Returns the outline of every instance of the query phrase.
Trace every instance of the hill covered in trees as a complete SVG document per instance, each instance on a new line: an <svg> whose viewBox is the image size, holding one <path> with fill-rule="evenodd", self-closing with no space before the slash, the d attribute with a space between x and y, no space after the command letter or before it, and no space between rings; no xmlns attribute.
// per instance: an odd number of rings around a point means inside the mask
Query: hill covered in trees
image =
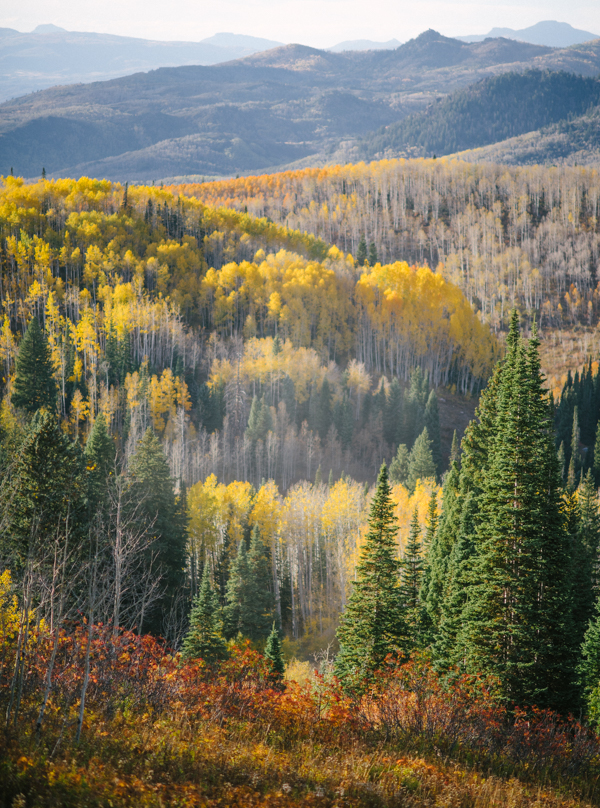
<svg viewBox="0 0 600 808"><path fill-rule="evenodd" d="M469 44L428 31L394 50L334 53L292 44L222 65L166 68L107 81L49 89L0 104L0 172L39 177L43 167L54 176L95 176L146 182L176 175L218 175L264 170L306 158L328 162L332 153L380 126L389 125L424 107L439 96L493 75L533 68L595 76L600 69L600 45L596 42L565 49L553 49L500 38Z"/></svg>
<svg viewBox="0 0 600 808"><path fill-rule="evenodd" d="M596 586L600 525L600 375L595 364L569 378L557 403L545 391L535 325L524 340L518 330L536 308L496 312L495 329L506 334L503 352L488 320L441 271L399 260L381 262L359 223L356 253L242 209L257 202L261 185L239 212L172 190L84 179L33 182L6 177L0 190L2 399L0 403L0 695L4 716L0 793L3 801L105 804L253 804L398 805L410 791L415 806L437 801L527 805L534 791L547 807L597 802L600 630ZM427 171L434 165L442 217L461 214L441 207L455 197L491 205L498 244L505 201L510 240L534 222L510 217L513 177L475 173L470 165L420 161L332 171L343 195L358 203L358 189L384 181L387 192L365 210L423 216ZM535 224L562 222L574 238L583 221L595 237L590 177L525 174L538 206ZM330 174L271 176L273 205L291 205L294 195L329 193ZM446 417L482 391L475 415L460 438ZM216 196L232 186L200 187ZM322 198L308 212L324 211Z"/></svg>
<svg viewBox="0 0 600 808"><path fill-rule="evenodd" d="M403 256L411 263L425 263L462 289L470 303L495 330L505 327L513 301L530 321L535 315L543 333L558 329L557 340L575 327L584 331L598 322L597 283L599 248L597 171L593 169L536 166L516 168L439 159L435 160L393 160L307 170L178 187L179 193L194 194L209 204L237 208L319 236L356 256L362 239L364 260L372 243L373 256L385 263Z"/></svg>
<svg viewBox="0 0 600 808"><path fill-rule="evenodd" d="M600 80L567 73L532 70L521 73L508 73L490 78L452 94L432 105L424 112L387 126L360 145L360 155L371 159L375 156L424 156L445 155L492 144L563 121L582 115L600 104Z"/></svg>

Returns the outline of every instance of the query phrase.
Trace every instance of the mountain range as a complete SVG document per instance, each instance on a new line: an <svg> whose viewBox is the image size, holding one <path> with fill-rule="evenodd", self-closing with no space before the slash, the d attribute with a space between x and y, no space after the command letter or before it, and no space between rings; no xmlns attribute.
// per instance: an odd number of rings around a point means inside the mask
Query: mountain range
<svg viewBox="0 0 600 808"><path fill-rule="evenodd" d="M308 161L317 164L335 159L348 146L364 144L366 136L379 128L379 151L404 150L397 145L385 143L386 126L391 136L404 119L422 112L439 98L498 75L529 71L560 71L594 78L600 71L600 39L563 50L499 38L469 44L431 30L393 50L332 52L298 45L282 46L219 65L164 68L105 81L51 88L0 104L0 173L14 172L29 177L40 175L43 166L53 176L95 176L134 181L146 181L180 175L224 175L271 170ZM476 140L452 142L452 150L490 144ZM557 117L533 120L534 127L555 123ZM507 126L506 133L513 137L526 130ZM523 117L526 110L518 102L513 114ZM579 106L568 114L581 114Z"/></svg>
<svg viewBox="0 0 600 808"><path fill-rule="evenodd" d="M14 29L0 27L0 102L32 92L58 85L105 80L170 66L219 64L278 47L285 43L268 39L229 33L220 33L197 42L158 41L99 33L69 31L52 24L39 25L30 33L22 33ZM457 37L464 42L481 42L488 38L516 39L533 44L562 48L596 38L592 33L575 29L566 23L545 21L525 29L493 29L488 35ZM394 50L402 44L397 38L382 42L365 39L345 40L326 49L332 52L379 50Z"/></svg>

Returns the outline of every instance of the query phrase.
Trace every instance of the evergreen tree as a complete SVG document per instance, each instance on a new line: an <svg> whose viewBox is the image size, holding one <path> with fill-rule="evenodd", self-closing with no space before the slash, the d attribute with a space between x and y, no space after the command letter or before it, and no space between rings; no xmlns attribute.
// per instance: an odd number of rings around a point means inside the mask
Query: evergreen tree
<svg viewBox="0 0 600 808"><path fill-rule="evenodd" d="M565 464L566 462L564 446L564 442L561 441L557 456L559 471L560 478L563 482L565 478Z"/></svg>
<svg viewBox="0 0 600 808"><path fill-rule="evenodd" d="M341 402L339 400L335 407L334 414L334 423L343 448L347 450L352 440L354 428L354 419L351 404L346 394Z"/></svg>
<svg viewBox="0 0 600 808"><path fill-rule="evenodd" d="M200 659L209 664L227 658L227 647L223 635L219 612L218 598L211 585L209 566L205 564L200 590L194 601L190 617L190 626L182 647L182 658L187 659Z"/></svg>
<svg viewBox="0 0 600 808"><path fill-rule="evenodd" d="M416 441L410 453L408 463L408 469L407 484L410 491L414 491L418 479L436 478L436 469L432 454L431 443L429 436L427 427L424 427L423 431Z"/></svg>
<svg viewBox="0 0 600 808"><path fill-rule="evenodd" d="M403 398L402 389L397 378L394 378L391 382L383 416L384 437L390 447L399 445L401 436L403 432L402 414L402 404Z"/></svg>
<svg viewBox="0 0 600 808"><path fill-rule="evenodd" d="M420 538L421 532L418 517L418 509L415 508L411 521L408 540L401 565L402 571L401 577L400 596L404 612L404 618L410 637L409 642L414 647L418 647L421 638L422 610L420 599L420 594L423 577L423 563Z"/></svg>
<svg viewBox="0 0 600 808"><path fill-rule="evenodd" d="M186 552L186 528L184 519L177 502L167 460L160 443L152 431L148 428L129 462L128 471L133 502L138 503L137 518L142 521L152 538L149 554L154 563L149 574L160 576L163 594L147 618L145 630L158 633L164 630L169 613L174 604L175 597L185 581Z"/></svg>
<svg viewBox="0 0 600 808"><path fill-rule="evenodd" d="M81 449L65 435L54 412L39 410L33 417L27 428L14 460L9 468L2 506L2 520L1 553L17 569L24 567L28 557L36 557L42 562L47 548L52 547L56 538L61 536L73 546L80 543L87 526L86 503L86 487Z"/></svg>
<svg viewBox="0 0 600 808"><path fill-rule="evenodd" d="M328 488L332 488L334 484L333 470L331 468L330 470L328 480Z"/></svg>
<svg viewBox="0 0 600 808"><path fill-rule="evenodd" d="M449 472L444 481L443 492L443 507L439 525L428 542L426 562L422 586L421 599L427 612L428 622L433 633L437 630L441 617L442 604L447 577L447 570L450 556L456 537L461 511L461 500L459 496L460 474L457 464L452 464Z"/></svg>
<svg viewBox="0 0 600 808"><path fill-rule="evenodd" d="M314 484L316 488L322 485L322 476L321 465L319 465L317 469L317 471L315 475L315 480Z"/></svg>
<svg viewBox="0 0 600 808"><path fill-rule="evenodd" d="M373 241L369 246L369 251L368 256L369 264L372 266L376 266L378 259L376 246Z"/></svg>
<svg viewBox="0 0 600 808"><path fill-rule="evenodd" d="M335 662L335 672L347 689L359 691L383 663L387 655L398 649L404 652L407 648L407 630L403 619L400 601L399 580L400 563L397 558L395 536L398 531L388 478L387 468L384 463L379 473L377 488L371 504L367 537L356 570L356 576L350 598L341 619L337 634L340 645L340 650Z"/></svg>
<svg viewBox="0 0 600 808"><path fill-rule="evenodd" d="M442 473L442 458L439 411L437 395L433 389L429 395L425 409L425 413L424 417L425 423L431 443L431 450L437 477L440 477Z"/></svg>
<svg viewBox="0 0 600 808"><path fill-rule="evenodd" d="M565 528L550 408L543 389L535 329L527 351L518 337L517 320L513 313L507 357L499 379L495 436L489 448L489 461L484 473L478 527L478 544L469 599L464 611L463 639L467 669L473 672L493 674L500 680L503 696L508 702L565 709L574 703L572 629L570 612L569 543Z"/></svg>
<svg viewBox="0 0 600 808"><path fill-rule="evenodd" d="M325 440L331 426L333 418L332 405L332 396L328 380L324 378L319 395L315 421L315 426L322 440Z"/></svg>
<svg viewBox="0 0 600 808"><path fill-rule="evenodd" d="M582 689L588 720L596 729L600 728L600 599L597 600L593 616L589 623L581 649L581 658L578 664L579 681Z"/></svg>
<svg viewBox="0 0 600 808"><path fill-rule="evenodd" d="M39 320L35 316L30 322L20 344L16 362L16 371L11 400L14 406L31 415L43 407L51 412L55 412L57 403L56 386L47 341L40 327Z"/></svg>
<svg viewBox="0 0 600 808"><path fill-rule="evenodd" d="M266 640L269 634L274 615L275 605L273 591L270 554L262 539L258 525L255 525L252 532L250 547L247 557L248 563L248 578L244 593L245 598L242 604L240 624L243 628L242 632L245 636L254 641Z"/></svg>
<svg viewBox="0 0 600 808"><path fill-rule="evenodd" d="M460 457L460 445L457 434L456 430L454 429L449 461L450 461L450 466L454 463L459 463Z"/></svg>
<svg viewBox="0 0 600 808"><path fill-rule="evenodd" d="M600 579L598 565L598 557L600 546L600 514L596 486L590 469L587 473L577 492L578 508L578 531L581 544L585 550L590 566L593 588L600 586Z"/></svg>
<svg viewBox="0 0 600 808"><path fill-rule="evenodd" d="M229 639L234 637L239 633L248 636L248 629L245 621L246 613L246 606L248 602L248 590L249 574L247 552L245 541L241 540L239 544L237 554L230 566L226 589L226 604L224 610L224 634Z"/></svg>
<svg viewBox="0 0 600 808"><path fill-rule="evenodd" d="M358 246L357 253L356 257L358 266L362 267L367 259L367 247L366 240L364 235L362 235Z"/></svg>
<svg viewBox="0 0 600 808"><path fill-rule="evenodd" d="M470 491L461 507L459 532L453 545L444 571L443 596L440 601L439 623L432 647L435 668L440 671L448 670L454 666L463 666L465 661L465 649L462 631L464 618L464 612L469 596L469 588L473 582L472 569L475 553L474 532L474 517L476 512L475 495Z"/></svg>
<svg viewBox="0 0 600 808"><path fill-rule="evenodd" d="M400 444L390 467L389 473L390 479L393 483L399 483L405 485L408 479L409 463L409 453L405 444Z"/></svg>
<svg viewBox="0 0 600 808"><path fill-rule="evenodd" d="M285 662L284 662L279 634L273 622L271 631L267 639L264 656L269 661L271 676L276 684L282 683L285 670Z"/></svg>
<svg viewBox="0 0 600 808"><path fill-rule="evenodd" d="M104 415L102 413L97 416L87 441L84 453L88 475L88 486L90 501L90 506L93 513L105 499L109 478L115 473L115 467L116 447L108 432Z"/></svg>

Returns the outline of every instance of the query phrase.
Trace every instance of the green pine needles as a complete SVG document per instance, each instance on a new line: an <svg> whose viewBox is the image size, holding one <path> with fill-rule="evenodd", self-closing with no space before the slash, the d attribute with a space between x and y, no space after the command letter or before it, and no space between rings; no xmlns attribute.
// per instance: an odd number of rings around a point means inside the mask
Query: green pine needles
<svg viewBox="0 0 600 808"><path fill-rule="evenodd" d="M218 598L212 587L208 564L205 564L200 590L194 602L190 617L190 627L183 644L181 656L185 659L200 659L209 664L225 659L227 655L227 645L222 632L222 625L219 615L219 609Z"/></svg>
<svg viewBox="0 0 600 808"><path fill-rule="evenodd" d="M384 463L380 470L376 491L371 506L368 531L364 547L357 567L353 590L341 619L337 634L340 645L340 651L335 662L335 673L349 691L361 691L381 666L389 654L398 651L402 652L406 649L408 632L402 610L400 584L400 562L397 556L396 536L398 529L394 513L387 468Z"/></svg>

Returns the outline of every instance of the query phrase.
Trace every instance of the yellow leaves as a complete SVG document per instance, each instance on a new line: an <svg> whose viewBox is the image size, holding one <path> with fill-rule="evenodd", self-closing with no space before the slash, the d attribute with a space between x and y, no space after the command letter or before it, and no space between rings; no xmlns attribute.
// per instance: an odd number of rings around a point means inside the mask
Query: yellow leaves
<svg viewBox="0 0 600 808"><path fill-rule="evenodd" d="M169 417L174 417L178 408L182 408L186 411L191 410L191 401L186 383L178 377L174 376L170 368L166 368L160 377L153 375L149 382L149 403L151 416L153 420L153 426L156 431L161 432L165 429L166 423Z"/></svg>
<svg viewBox="0 0 600 808"><path fill-rule="evenodd" d="M12 591L12 580L10 570L5 570L0 576L0 646L5 647L15 641L18 634L20 621L19 615L18 601L16 595Z"/></svg>
<svg viewBox="0 0 600 808"><path fill-rule="evenodd" d="M244 531L252 501L252 486L247 482L234 482L227 486L218 483L215 475L210 475L205 482L198 482L188 490L188 513L191 542L193 546L203 545L208 551L223 543L226 532L235 548L243 537Z"/></svg>
<svg viewBox="0 0 600 808"><path fill-rule="evenodd" d="M264 542L269 544L275 541L279 531L281 516L282 504L278 489L275 483L271 480L261 487L254 498L252 509L250 513L250 524L258 526Z"/></svg>
<svg viewBox="0 0 600 808"><path fill-rule="evenodd" d="M442 490L432 479L424 480L418 479L414 492L412 496L402 483L392 487L392 498L395 504L395 514L398 520L399 528L398 538L400 551L402 553L409 535L410 524L415 508L417 509L419 521L423 533L426 527L429 504L432 493L436 493L439 514L441 506Z"/></svg>
<svg viewBox="0 0 600 808"><path fill-rule="evenodd" d="M78 437L79 429L79 422L85 420L88 416L90 412L89 403L84 400L81 392L78 388L74 394L72 399L70 411L71 413L71 421L75 428L75 436Z"/></svg>

